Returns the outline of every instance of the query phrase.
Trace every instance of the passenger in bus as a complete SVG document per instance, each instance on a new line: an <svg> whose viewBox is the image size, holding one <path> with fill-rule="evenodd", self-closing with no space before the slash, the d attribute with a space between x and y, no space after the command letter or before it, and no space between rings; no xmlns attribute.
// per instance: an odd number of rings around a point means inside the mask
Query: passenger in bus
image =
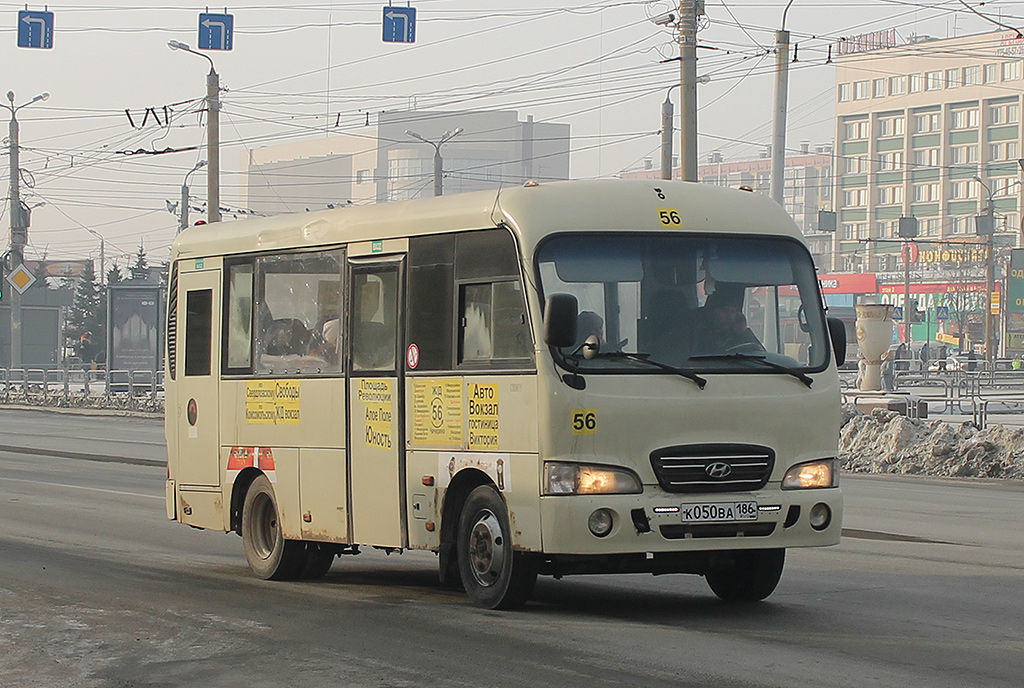
<svg viewBox="0 0 1024 688"><path fill-rule="evenodd" d="M742 289L737 292L720 284L717 289L708 296L704 305L700 310L702 317L702 326L698 345L701 354L716 354L743 351L749 352L764 351L764 347L747 325L746 319L742 312Z"/></svg>
<svg viewBox="0 0 1024 688"><path fill-rule="evenodd" d="M604 333L604 321L602 317L595 312L587 310L579 313L577 331L577 339L575 349L583 352L585 343L588 337L595 336L598 340L598 348L600 348L606 340Z"/></svg>

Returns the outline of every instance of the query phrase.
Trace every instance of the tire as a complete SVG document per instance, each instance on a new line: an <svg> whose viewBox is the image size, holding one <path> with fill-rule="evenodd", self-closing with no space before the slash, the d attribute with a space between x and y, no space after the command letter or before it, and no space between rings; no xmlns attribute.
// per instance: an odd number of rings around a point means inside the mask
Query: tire
<svg viewBox="0 0 1024 688"><path fill-rule="evenodd" d="M266 580L293 580L301 574L307 560L306 544L300 541L285 540L281 533L278 507L271 483L264 474L253 481L245 497L242 514L242 537L245 554L251 571L259 578Z"/></svg>
<svg viewBox="0 0 1024 688"><path fill-rule="evenodd" d="M785 559L785 549L773 549L769 550L741 550L732 553L725 565L714 567L705 574L706 580L713 592L721 599L728 602L757 602L765 599L773 593L782 575Z"/></svg>
<svg viewBox="0 0 1024 688"><path fill-rule="evenodd" d="M511 531L505 503L497 491L488 484L476 488L469 495L460 515L458 529L458 561L461 578L467 593L476 606L487 609L511 609L523 605L532 593L537 577L536 559L527 553L512 550Z"/></svg>
<svg viewBox="0 0 1024 688"><path fill-rule="evenodd" d="M306 542L305 561L298 577L305 580L312 580L322 578L330 569L338 550L336 546L328 543Z"/></svg>

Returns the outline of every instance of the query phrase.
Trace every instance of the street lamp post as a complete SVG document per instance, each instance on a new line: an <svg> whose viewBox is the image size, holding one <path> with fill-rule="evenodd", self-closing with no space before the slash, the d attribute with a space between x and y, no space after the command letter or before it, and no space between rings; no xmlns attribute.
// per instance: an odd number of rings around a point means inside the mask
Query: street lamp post
<svg viewBox="0 0 1024 688"><path fill-rule="evenodd" d="M100 286L106 284L105 259L105 240L103 236L91 228L85 227L87 232L99 239L100 243Z"/></svg>
<svg viewBox="0 0 1024 688"><path fill-rule="evenodd" d="M987 194L987 203L981 214L976 217L976 233L985 238L986 252L986 292L984 320L985 355L988 369L992 370L994 366L993 335L993 324L992 320L994 279L994 236L995 228L993 194L991 188L976 174L973 178L984 188Z"/></svg>
<svg viewBox="0 0 1024 688"><path fill-rule="evenodd" d="M207 164L206 160L201 160L185 175L181 189L180 211L179 220L178 232L188 228L189 224L189 177L195 172Z"/></svg>
<svg viewBox="0 0 1024 688"><path fill-rule="evenodd" d="M6 95L9 103L3 105L11 114L9 126L9 147L10 173L9 200L11 265L15 270L23 264L31 211L21 202L20 193L19 126L16 115L19 110L32 104L49 98L49 93L39 94L26 103L16 106L14 91L8 91ZM18 289L13 289L11 303L11 343L10 368L18 368L22 367L22 310L21 295Z"/></svg>
<svg viewBox="0 0 1024 688"><path fill-rule="evenodd" d="M207 178L208 223L212 223L221 221L220 206L220 179L219 130L220 94L219 76L215 69L213 60L207 55L193 50L186 44L172 40L167 45L172 50L180 50L203 57L210 62L210 70L207 76L207 91L206 102L208 115L207 136L207 156L209 167Z"/></svg>
<svg viewBox="0 0 1024 688"><path fill-rule="evenodd" d="M425 138L419 134L410 130L405 131L406 135L433 146L435 151L434 160L434 196L441 196L443 193L443 160L441 154L441 147L450 140L464 131L460 126L453 131L446 131L437 142L431 141Z"/></svg>

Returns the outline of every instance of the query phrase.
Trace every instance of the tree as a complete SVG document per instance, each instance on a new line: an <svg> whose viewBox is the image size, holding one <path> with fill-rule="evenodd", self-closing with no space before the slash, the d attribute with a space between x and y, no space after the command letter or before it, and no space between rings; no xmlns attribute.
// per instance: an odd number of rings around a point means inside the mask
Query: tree
<svg viewBox="0 0 1024 688"><path fill-rule="evenodd" d="M101 342L105 339L106 317L106 297L105 290L97 280L93 266L90 261L79 280L75 290L72 308L68 317L66 334L68 346L72 348L76 348L82 336L87 332L91 332L94 340Z"/></svg>
<svg viewBox="0 0 1024 688"><path fill-rule="evenodd" d="M147 279L149 275L147 256L143 241L140 239L140 245L133 264L130 268L130 273L131 279Z"/></svg>
<svg viewBox="0 0 1024 688"><path fill-rule="evenodd" d="M120 282L124 279L119 265L115 262L107 272L106 279L107 284L115 284Z"/></svg>

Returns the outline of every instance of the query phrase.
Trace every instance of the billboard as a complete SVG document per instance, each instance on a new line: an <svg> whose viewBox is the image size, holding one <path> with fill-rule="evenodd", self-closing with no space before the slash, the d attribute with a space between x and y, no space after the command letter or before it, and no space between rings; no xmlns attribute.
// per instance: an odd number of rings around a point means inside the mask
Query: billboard
<svg viewBox="0 0 1024 688"><path fill-rule="evenodd" d="M108 370L141 370L158 371L162 365L161 326L162 320L163 288L154 284L137 285L129 284L110 284L108 290L108 307L107 358Z"/></svg>

